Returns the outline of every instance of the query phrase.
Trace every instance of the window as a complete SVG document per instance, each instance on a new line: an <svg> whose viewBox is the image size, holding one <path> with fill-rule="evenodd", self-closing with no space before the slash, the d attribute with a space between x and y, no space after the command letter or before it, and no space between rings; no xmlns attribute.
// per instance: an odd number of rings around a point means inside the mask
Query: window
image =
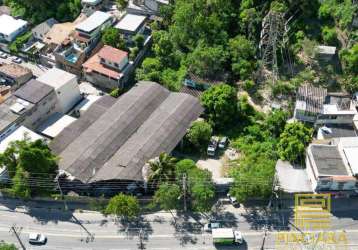
<svg viewBox="0 0 358 250"><path fill-rule="evenodd" d="M338 190L342 190L344 186L345 183L343 182L339 182L338 185Z"/></svg>
<svg viewBox="0 0 358 250"><path fill-rule="evenodd" d="M102 58L100 58L100 61L101 63L105 63L105 60Z"/></svg>
<svg viewBox="0 0 358 250"><path fill-rule="evenodd" d="M118 63L114 63L115 67L119 68L119 64Z"/></svg>

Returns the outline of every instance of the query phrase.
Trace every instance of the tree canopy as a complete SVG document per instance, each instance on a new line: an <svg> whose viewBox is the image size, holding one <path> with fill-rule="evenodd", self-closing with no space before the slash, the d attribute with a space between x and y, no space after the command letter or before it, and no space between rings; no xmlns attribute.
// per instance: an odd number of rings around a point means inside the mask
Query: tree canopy
<svg viewBox="0 0 358 250"><path fill-rule="evenodd" d="M126 50L126 47L125 42L118 29L111 27L110 27L103 30L102 35L102 40L103 44L119 49L124 50Z"/></svg>
<svg viewBox="0 0 358 250"><path fill-rule="evenodd" d="M303 124L299 122L293 122L286 125L283 132L280 136L280 140L278 146L278 152L282 160L286 160L291 162L295 162L299 160L304 161L305 149L308 144L311 140L312 133L312 129L308 128Z"/></svg>
<svg viewBox="0 0 358 250"><path fill-rule="evenodd" d="M237 97L236 90L232 87L226 84L216 85L211 87L202 94L201 99L202 104L205 109L205 113L208 119L208 121L216 127L222 128L226 126L227 124L232 122L236 118L237 110Z"/></svg>
<svg viewBox="0 0 358 250"><path fill-rule="evenodd" d="M187 140L197 149L201 151L205 150L210 140L213 131L211 125L208 123L204 121L196 121L192 123L192 124L186 135Z"/></svg>
<svg viewBox="0 0 358 250"><path fill-rule="evenodd" d="M12 187L14 194L24 198L27 198L36 193L50 192L53 185L52 180L56 175L57 167L57 157L53 155L45 141L39 140L32 142L25 136L24 140L12 142L4 152L0 156L0 164L6 166L10 177L12 178ZM41 182L37 183L31 180L41 178Z"/></svg>
<svg viewBox="0 0 358 250"><path fill-rule="evenodd" d="M124 219L132 219L139 215L140 210L139 203L136 197L130 195L120 194L119 194L111 198L105 210L106 215L107 214L111 214L120 217Z"/></svg>

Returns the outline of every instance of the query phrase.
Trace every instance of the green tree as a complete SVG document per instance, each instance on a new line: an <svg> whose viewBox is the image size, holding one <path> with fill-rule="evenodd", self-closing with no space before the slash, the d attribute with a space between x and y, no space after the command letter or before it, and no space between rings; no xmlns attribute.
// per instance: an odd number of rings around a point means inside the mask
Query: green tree
<svg viewBox="0 0 358 250"><path fill-rule="evenodd" d="M213 79L217 79L219 75L224 73L225 65L227 62L227 55L222 46L209 47L202 43L196 47L194 51L188 55L186 62L189 71L195 75L200 76L198 77Z"/></svg>
<svg viewBox="0 0 358 250"><path fill-rule="evenodd" d="M253 43L245 38L244 36L239 35L234 38L230 39L228 44L229 46L230 56L232 64L231 69L234 75L238 76L242 79L248 79L252 73L255 68L255 62L254 64L255 54L255 47Z"/></svg>
<svg viewBox="0 0 358 250"><path fill-rule="evenodd" d="M175 165L177 160L166 153L162 152L159 156L159 157L154 159L149 162L151 172L148 179L155 185L157 186L159 184L169 181L173 180L175 177Z"/></svg>
<svg viewBox="0 0 358 250"><path fill-rule="evenodd" d="M128 3L128 0L116 0L116 2L118 9L123 10L127 7Z"/></svg>
<svg viewBox="0 0 358 250"><path fill-rule="evenodd" d="M37 140L31 143L25 134L25 139L11 143L4 153L0 154L0 164L4 166L8 169L9 175L13 180L13 189L21 197L28 197L33 194L39 192L48 192L53 184L52 179L56 176L57 166L57 158L51 151L45 142L41 140ZM33 181L26 181L32 178L38 177L38 173L42 173L46 178L41 179L41 185L35 185Z"/></svg>
<svg viewBox="0 0 358 250"><path fill-rule="evenodd" d="M285 127L283 132L280 136L280 140L278 146L278 151L279 155L282 160L286 160L291 162L295 162L299 160L304 161L305 149L306 147L311 140L312 133L312 129L308 128L303 124L299 122L294 122L292 123L288 123Z"/></svg>
<svg viewBox="0 0 358 250"><path fill-rule="evenodd" d="M104 29L102 33L102 37L101 39L103 43L103 44L119 49L123 50L127 50L125 43L125 42L118 29L111 27Z"/></svg>
<svg viewBox="0 0 358 250"><path fill-rule="evenodd" d="M196 165L194 161L190 159L184 159L177 162L175 168L175 174L178 181L181 181L184 174L187 174L188 176L189 171L196 168Z"/></svg>
<svg viewBox="0 0 358 250"><path fill-rule="evenodd" d="M117 87L118 88L114 88L109 94L111 96L115 98L117 98L122 94L122 90Z"/></svg>
<svg viewBox="0 0 358 250"><path fill-rule="evenodd" d="M105 213L114 215L123 219L132 219L139 215L140 209L139 203L136 197L129 195L121 194L119 194L111 198L105 210Z"/></svg>
<svg viewBox="0 0 358 250"><path fill-rule="evenodd" d="M178 209L180 206L180 199L182 192L181 193L181 189L177 184L161 183L153 198L153 202L155 205L159 205L160 209L164 210L169 211L173 209Z"/></svg>
<svg viewBox="0 0 358 250"><path fill-rule="evenodd" d="M160 82L161 78L161 72L162 66L160 62L157 58L153 58L147 57L149 58L145 58L140 68L136 70L136 79L139 80L146 80L151 81Z"/></svg>
<svg viewBox="0 0 358 250"><path fill-rule="evenodd" d="M197 121L193 122L188 132L187 133L186 137L191 144L196 148L203 152L206 148L210 140L213 131L211 125L208 123L204 121Z"/></svg>
<svg viewBox="0 0 358 250"><path fill-rule="evenodd" d="M145 39L143 35L139 34L136 34L133 38L133 40L137 48L140 50L143 48Z"/></svg>
<svg viewBox="0 0 358 250"><path fill-rule="evenodd" d="M337 35L336 31L334 27L331 28L327 26L324 26L322 29L322 37L325 44L328 45L334 46L337 45L338 42Z"/></svg>
<svg viewBox="0 0 358 250"><path fill-rule="evenodd" d="M202 94L201 98L201 102L205 110L206 115L208 118L210 123L217 127L223 128L228 125L235 120L237 112L237 97L236 90L232 87L226 84L216 85L211 87Z"/></svg>
<svg viewBox="0 0 358 250"><path fill-rule="evenodd" d="M356 74L358 74L358 43L354 44L351 49L347 49L342 51L340 54L340 56L344 65L344 68L347 73Z"/></svg>
<svg viewBox="0 0 358 250"><path fill-rule="evenodd" d="M0 243L0 250L18 250L18 248L13 244L8 244L1 242Z"/></svg>
<svg viewBox="0 0 358 250"><path fill-rule="evenodd" d="M211 210L212 203L215 196L215 190L214 185L212 181L212 174L208 170L204 170L196 168L189 171L188 179L188 183L191 201L192 209L195 211L206 212Z"/></svg>
<svg viewBox="0 0 358 250"><path fill-rule="evenodd" d="M30 198L31 194L30 186L29 181L29 174L26 172L20 167L17 170L15 175L13 179L12 180L13 185L12 186L12 191L15 196L18 197L25 199Z"/></svg>
<svg viewBox="0 0 358 250"><path fill-rule="evenodd" d="M287 120L288 118L288 114L287 112L280 109L279 110L275 110L267 116L266 120L265 121L265 126L266 128L270 133L273 137L278 138L283 131Z"/></svg>

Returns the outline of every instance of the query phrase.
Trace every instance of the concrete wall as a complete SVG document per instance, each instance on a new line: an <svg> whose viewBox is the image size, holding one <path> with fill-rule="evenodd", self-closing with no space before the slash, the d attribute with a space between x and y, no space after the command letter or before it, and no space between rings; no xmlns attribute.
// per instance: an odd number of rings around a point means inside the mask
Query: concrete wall
<svg viewBox="0 0 358 250"><path fill-rule="evenodd" d="M24 116L25 121L24 119L23 125L29 128L30 129L35 129L38 127L45 121L53 114L56 112L57 98L54 90L50 94L43 99L37 104L29 111L27 112L25 118Z"/></svg>
<svg viewBox="0 0 358 250"><path fill-rule="evenodd" d="M67 82L60 87L56 89L56 93L58 101L58 103L57 110L62 113L66 113L78 103L82 98L77 82L77 78L73 78L73 79Z"/></svg>

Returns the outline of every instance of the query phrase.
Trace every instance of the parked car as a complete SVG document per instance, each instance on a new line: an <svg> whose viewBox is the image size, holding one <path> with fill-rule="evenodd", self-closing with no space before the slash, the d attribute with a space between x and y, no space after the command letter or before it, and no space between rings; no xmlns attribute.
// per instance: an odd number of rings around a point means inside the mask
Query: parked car
<svg viewBox="0 0 358 250"><path fill-rule="evenodd" d="M5 84L6 83L6 79L0 77L0 84Z"/></svg>
<svg viewBox="0 0 358 250"><path fill-rule="evenodd" d="M238 201L237 201L236 197L232 196L228 193L227 196L228 197L230 202L234 207L239 205Z"/></svg>
<svg viewBox="0 0 358 250"><path fill-rule="evenodd" d="M220 223L214 222L210 222L212 223L208 223L204 225L204 231L206 232L210 232L213 230L211 229L217 228L221 228L221 227Z"/></svg>
<svg viewBox="0 0 358 250"><path fill-rule="evenodd" d="M47 238L44 234L38 233L30 233L29 236L29 243L32 244L46 244L47 240Z"/></svg>
<svg viewBox="0 0 358 250"><path fill-rule="evenodd" d="M12 60L12 62L19 64L23 63L22 62L22 59L17 57L13 57Z"/></svg>
<svg viewBox="0 0 358 250"><path fill-rule="evenodd" d="M226 137L222 137L219 142L218 147L221 149L225 149L228 143L228 138Z"/></svg>
<svg viewBox="0 0 358 250"><path fill-rule="evenodd" d="M210 156L215 156L216 151L217 149L218 143L218 139L214 137L212 137L207 148L207 155Z"/></svg>
<svg viewBox="0 0 358 250"><path fill-rule="evenodd" d="M0 58L5 59L8 57L6 53L0 51Z"/></svg>

